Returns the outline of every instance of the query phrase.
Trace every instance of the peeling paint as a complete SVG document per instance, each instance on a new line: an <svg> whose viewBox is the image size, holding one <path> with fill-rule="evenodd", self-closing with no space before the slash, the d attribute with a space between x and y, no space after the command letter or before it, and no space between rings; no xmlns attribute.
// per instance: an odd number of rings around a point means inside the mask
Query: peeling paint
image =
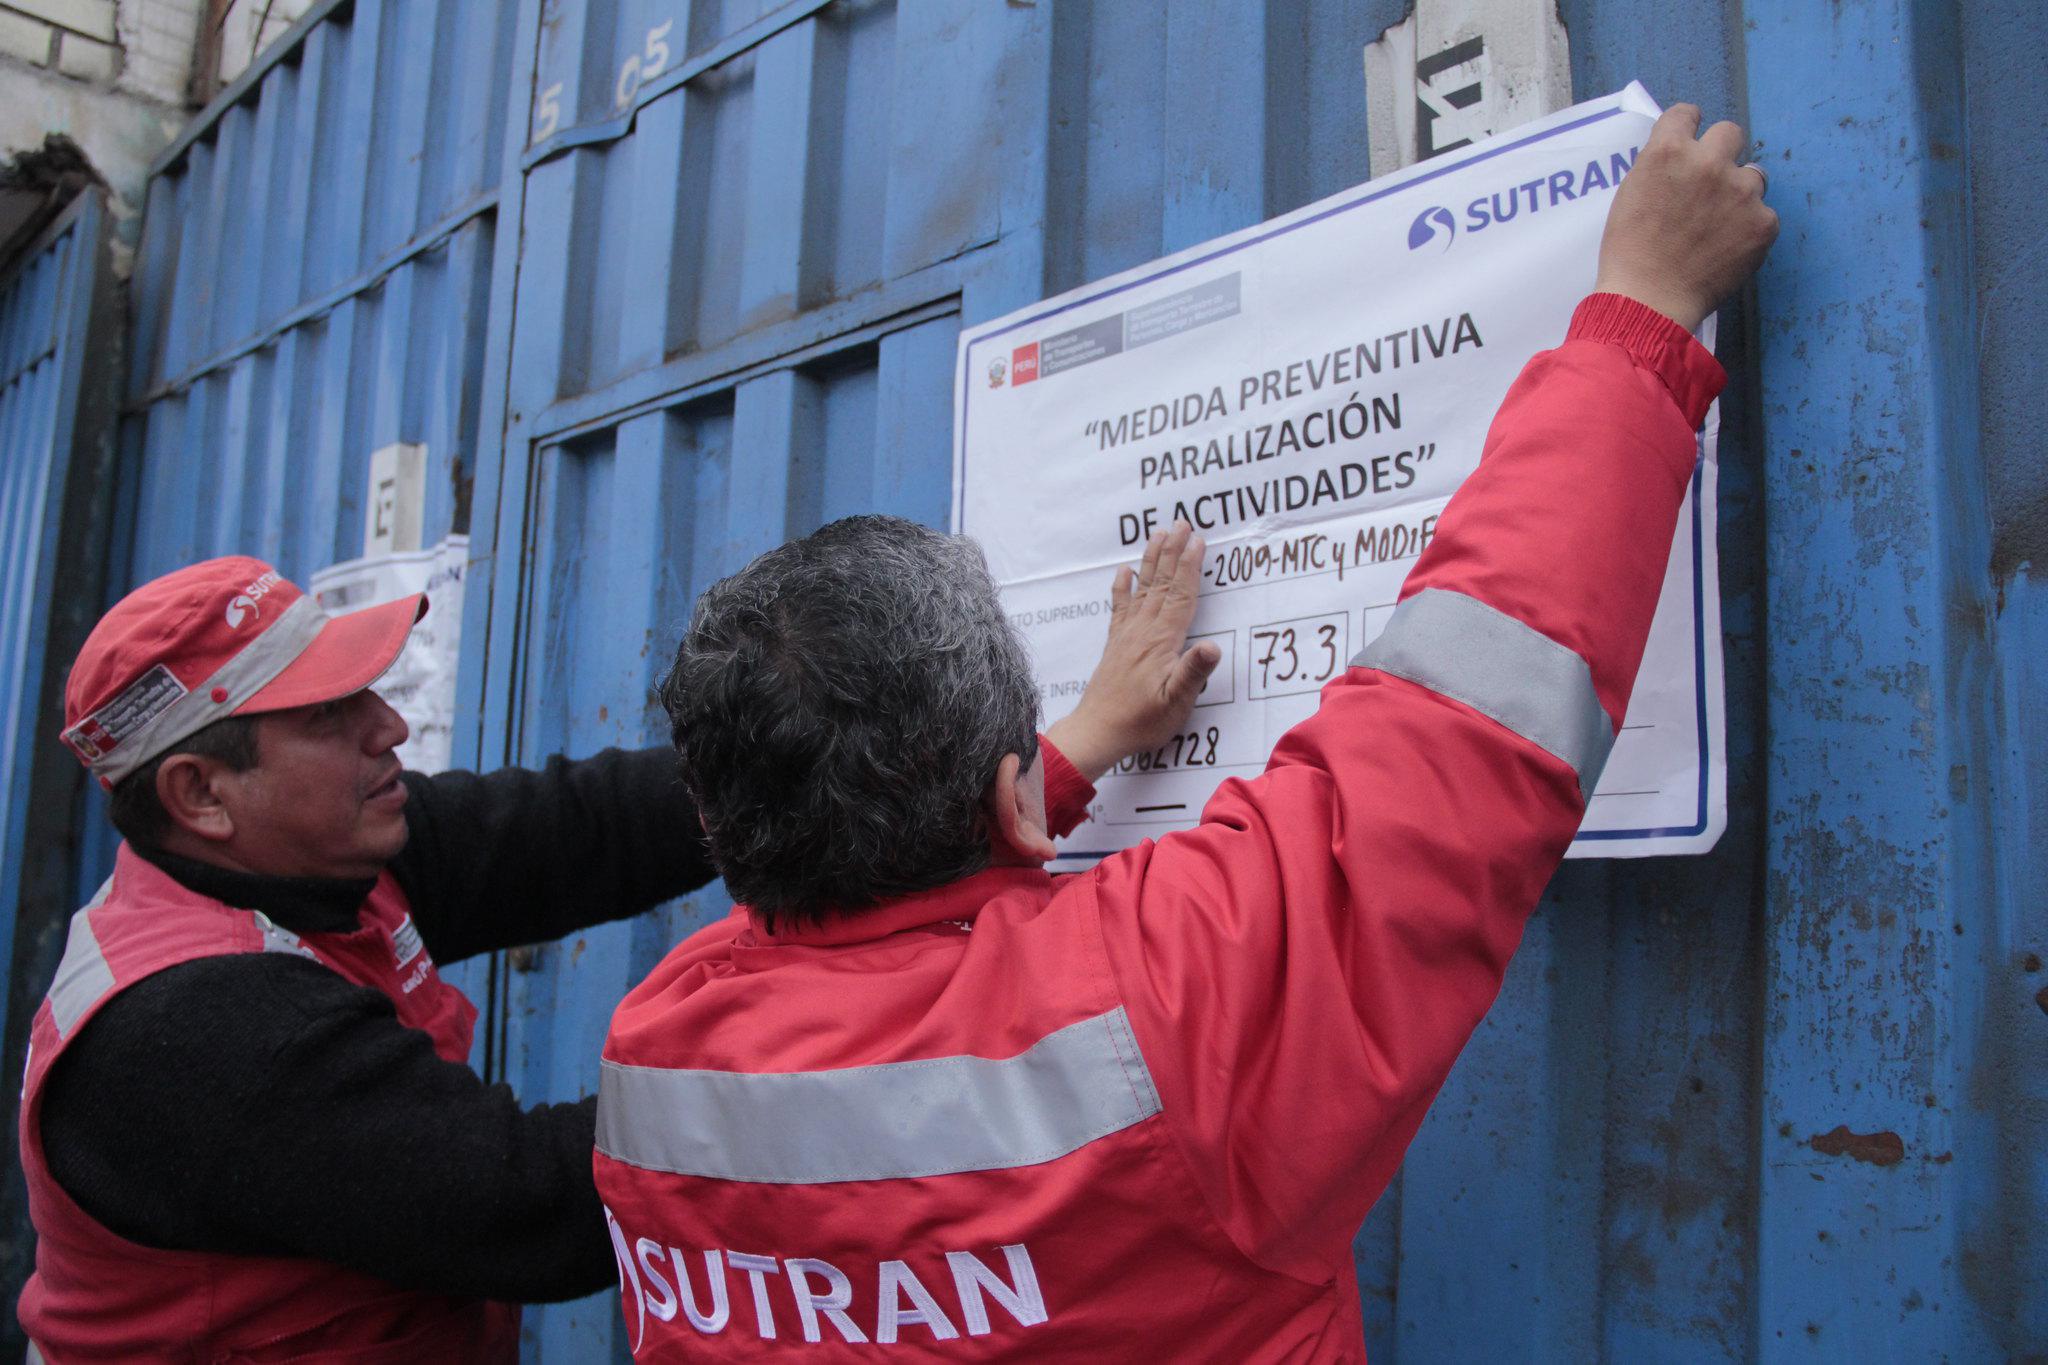
<svg viewBox="0 0 2048 1365"><path fill-rule="evenodd" d="M1846 1125L1839 1125L1828 1133L1812 1135L1808 1144L1817 1152L1829 1156L1848 1156L1855 1160L1882 1167L1896 1165L1903 1159L1905 1151L1904 1143L1897 1133L1887 1130L1869 1134L1852 1133Z"/></svg>

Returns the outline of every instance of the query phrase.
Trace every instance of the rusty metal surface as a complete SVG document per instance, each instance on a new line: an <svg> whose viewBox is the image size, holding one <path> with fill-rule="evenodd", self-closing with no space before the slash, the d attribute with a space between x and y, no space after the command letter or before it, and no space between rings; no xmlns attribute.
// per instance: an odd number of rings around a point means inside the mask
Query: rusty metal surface
<svg viewBox="0 0 2048 1365"><path fill-rule="evenodd" d="M2038 287L2044 152L2027 101L2046 75L2038 4L1561 0L1581 96L1636 80L1751 125L1786 231L1763 277L1723 314L1722 563L1728 687L1729 833L1707 858L1567 866L1545 897L1503 991L1354 1249L1374 1359L2048 1358L2048 709L2044 419L2048 295ZM431 528L470 521L474 552L460 689L460 752L484 764L660 737L648 691L696 591L764 546L854 509L944 518L952 347L959 327L1289 209L1366 177L1361 48L1403 13L1398 0L1274 0L1271 4L690 0L404 6L333 3L168 158L154 184L136 277L125 579L227 547L271 554L296 573L352 552L363 460L385 441L426 440L437 461ZM658 915L535 949L493 982L493 1066L531 1102L587 1092L611 1004L680 933L727 908L716 887ZM616 1301L605 1296L528 1314L530 1358L585 1361L618 1352Z"/></svg>

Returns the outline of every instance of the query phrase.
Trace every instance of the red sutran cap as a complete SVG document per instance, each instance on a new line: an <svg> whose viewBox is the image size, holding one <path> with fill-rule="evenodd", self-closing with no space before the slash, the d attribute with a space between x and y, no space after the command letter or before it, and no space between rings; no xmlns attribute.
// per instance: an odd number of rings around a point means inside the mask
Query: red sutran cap
<svg viewBox="0 0 2048 1365"><path fill-rule="evenodd" d="M395 661L428 603L423 593L332 618L268 563L238 556L209 560L155 579L122 599L93 629L68 675L63 741L108 788L143 764L220 718L312 705L349 695L370 685Z"/></svg>

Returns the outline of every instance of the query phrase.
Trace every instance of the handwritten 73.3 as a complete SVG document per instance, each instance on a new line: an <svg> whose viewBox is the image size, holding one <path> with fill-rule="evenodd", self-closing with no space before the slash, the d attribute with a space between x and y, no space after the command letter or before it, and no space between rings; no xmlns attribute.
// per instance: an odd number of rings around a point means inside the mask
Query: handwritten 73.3
<svg viewBox="0 0 2048 1365"><path fill-rule="evenodd" d="M1335 613L1261 625L1252 627L1248 696L1256 699L1317 690L1340 670L1350 654L1348 613Z"/></svg>

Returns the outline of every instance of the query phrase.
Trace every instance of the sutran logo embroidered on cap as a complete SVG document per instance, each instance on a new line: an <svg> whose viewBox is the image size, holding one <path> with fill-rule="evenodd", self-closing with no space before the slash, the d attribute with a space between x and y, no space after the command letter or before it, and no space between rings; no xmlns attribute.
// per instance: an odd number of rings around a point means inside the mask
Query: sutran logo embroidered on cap
<svg viewBox="0 0 2048 1365"><path fill-rule="evenodd" d="M60 739L88 763L96 762L155 719L189 691L160 663L107 703L62 733Z"/></svg>
<svg viewBox="0 0 2048 1365"><path fill-rule="evenodd" d="M281 575L272 569L245 586L241 592L230 599L225 612L226 623L232 629L239 629L247 620L260 616L259 601L281 582Z"/></svg>

